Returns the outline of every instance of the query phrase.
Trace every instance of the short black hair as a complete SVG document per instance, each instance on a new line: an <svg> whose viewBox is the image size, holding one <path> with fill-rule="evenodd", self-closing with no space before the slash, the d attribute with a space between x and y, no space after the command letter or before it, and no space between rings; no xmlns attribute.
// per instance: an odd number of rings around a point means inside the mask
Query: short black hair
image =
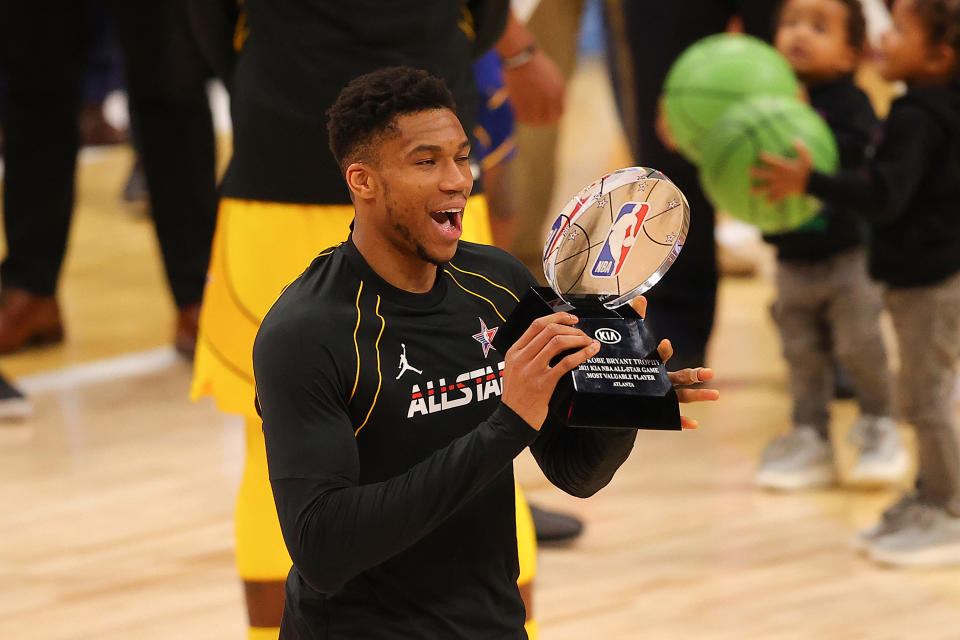
<svg viewBox="0 0 960 640"><path fill-rule="evenodd" d="M834 0L847 8L848 14L846 27L848 44L852 46L858 53L862 53L865 49L867 32L866 25L866 21L861 0ZM774 29L775 31L780 22L783 9L788 0L782 0L774 16Z"/></svg>
<svg viewBox="0 0 960 640"><path fill-rule="evenodd" d="M923 24L929 39L929 44L934 47L945 44L953 49L959 61L960 59L960 0L913 0L913 7Z"/></svg>
<svg viewBox="0 0 960 640"><path fill-rule="evenodd" d="M378 70L355 78L341 91L333 105L326 112L330 148L342 172L353 162L359 160L375 161L373 144L381 135L396 131L395 121L398 116L427 110L446 109L456 112L456 105L453 96L444 80L425 71L405 66L396 66Z"/></svg>

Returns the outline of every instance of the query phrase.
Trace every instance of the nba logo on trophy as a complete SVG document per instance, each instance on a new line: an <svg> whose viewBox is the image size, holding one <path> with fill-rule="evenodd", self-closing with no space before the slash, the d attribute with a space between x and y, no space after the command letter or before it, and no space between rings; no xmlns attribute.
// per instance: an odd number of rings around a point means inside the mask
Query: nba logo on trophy
<svg viewBox="0 0 960 640"><path fill-rule="evenodd" d="M651 207L648 202L627 202L621 206L620 210L603 247L598 256L591 270L592 275L596 277L614 277L618 276L633 246L641 228L644 219Z"/></svg>

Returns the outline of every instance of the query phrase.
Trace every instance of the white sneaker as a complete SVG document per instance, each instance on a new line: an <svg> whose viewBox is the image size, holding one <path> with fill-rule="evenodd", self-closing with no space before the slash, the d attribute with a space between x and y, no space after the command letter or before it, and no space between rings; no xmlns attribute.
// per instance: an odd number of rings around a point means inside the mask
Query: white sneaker
<svg viewBox="0 0 960 640"><path fill-rule="evenodd" d="M899 567L942 567L960 564L960 517L953 516L943 508L923 502L914 502L899 518L901 522L898 528L876 537L867 543L866 549L871 559L881 564Z"/></svg>
<svg viewBox="0 0 960 640"><path fill-rule="evenodd" d="M831 444L822 438L813 427L801 425L793 428L790 432L771 441L763 451L761 462L755 477L756 484L764 488L788 491L829 486L836 483L837 477Z"/></svg>
<svg viewBox="0 0 960 640"><path fill-rule="evenodd" d="M860 448L856 465L848 473L847 482L861 486L881 486L894 484L902 480L908 472L910 460L908 453L903 444L895 421L891 418L865 415L859 418L851 430L849 440Z"/></svg>
<svg viewBox="0 0 960 640"><path fill-rule="evenodd" d="M871 544L879 538L903 528L909 520L908 514L921 501L915 493L907 493L885 510L876 524L859 532L854 538L853 545L856 550L866 552Z"/></svg>

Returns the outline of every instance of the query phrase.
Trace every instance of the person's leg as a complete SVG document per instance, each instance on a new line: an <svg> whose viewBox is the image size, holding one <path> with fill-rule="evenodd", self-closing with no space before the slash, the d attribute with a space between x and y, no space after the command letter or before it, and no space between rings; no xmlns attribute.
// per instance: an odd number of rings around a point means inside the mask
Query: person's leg
<svg viewBox="0 0 960 640"><path fill-rule="evenodd" d="M144 166L151 204L167 276L177 307L183 311L198 305L203 292L216 218L217 201L213 123L206 92L206 82L209 72L190 30L183 0L158 3L142 0L118 1L113 4L119 35L126 57L130 107L137 124L138 147Z"/></svg>
<svg viewBox="0 0 960 640"><path fill-rule="evenodd" d="M788 367L791 397L793 402L793 425L788 433L775 439L765 448L756 477L757 484L763 487L783 490L802 489L832 484L837 479L829 436L829 403L832 397L831 373L828 332L825 315L828 290L824 283L825 270L824 265L777 261L777 300L774 306L774 314Z"/></svg>
<svg viewBox="0 0 960 640"><path fill-rule="evenodd" d="M713 231L715 211L701 190L696 168L678 154L667 149L657 136L655 129L659 99L666 74L674 61L687 47L701 38L724 30L734 10L732 3L723 1L682 0L666 3L623 0L606 2L610 47L610 64L623 121L636 162L664 172L686 194L691 210L690 230L681 254L660 283L645 294L649 301L647 320L658 335L672 339L676 353L672 367L703 365L714 318L718 274Z"/></svg>
<svg viewBox="0 0 960 640"><path fill-rule="evenodd" d="M900 373L897 380L903 414L916 430L918 446L918 465L917 488L920 495L960 516L960 451L958 447L955 422L950 401L958 357L960 353L960 274L945 282L931 287L890 290L886 300L894 322L900 349Z"/></svg>
<svg viewBox="0 0 960 640"><path fill-rule="evenodd" d="M916 431L918 450L918 467L915 491L887 510L879 525L860 535L870 555L876 561L897 566L940 566L960 563L960 453L951 401L957 361L960 356L960 273L943 282L929 287L888 290L886 299L895 327L899 344L901 365L897 383L903 414Z"/></svg>
<svg viewBox="0 0 960 640"><path fill-rule="evenodd" d="M833 284L828 313L832 333L833 353L843 370L849 374L855 388L861 415L851 431L851 439L859 448L858 460L849 477L850 481L859 484L884 484L898 481L907 471L909 457L902 445L896 423L892 418L892 388L887 357L880 326L880 315L883 309L882 293L878 285L869 279L865 249L857 248L832 257L830 277Z"/></svg>
<svg viewBox="0 0 960 640"><path fill-rule="evenodd" d="M235 517L236 560L239 573L243 581L248 611L250 640L277 640L283 608L285 578L292 565L283 540L269 481L262 425L260 418L248 417L245 422L246 453L244 470L237 498Z"/></svg>
<svg viewBox="0 0 960 640"><path fill-rule="evenodd" d="M103 2L97 1L93 5L90 15L89 26L90 42L84 62L81 87L81 111L79 116L80 138L80 145L109 145L120 144L127 141L127 131L116 128L106 120L103 108L105 100L110 92L123 88L123 55L118 43L112 21Z"/></svg>
<svg viewBox="0 0 960 640"><path fill-rule="evenodd" d="M71 0L48 4L9 2L0 4L0 61L7 75L3 129L5 137L4 222L8 252L0 268L4 297L0 309L0 353L14 351L33 342L57 341L63 337L54 297L66 246L73 204L74 178L78 140L79 75L84 46L87 2Z"/></svg>

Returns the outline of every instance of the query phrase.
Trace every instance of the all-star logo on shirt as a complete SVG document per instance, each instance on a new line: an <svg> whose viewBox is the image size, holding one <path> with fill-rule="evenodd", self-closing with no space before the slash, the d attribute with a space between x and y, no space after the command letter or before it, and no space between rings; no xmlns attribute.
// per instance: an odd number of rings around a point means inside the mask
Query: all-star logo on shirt
<svg viewBox="0 0 960 640"><path fill-rule="evenodd" d="M473 335L472 337L482 345L484 357L487 357L489 350L493 348L492 341L499 327L495 327L488 329L482 318L478 318L480 322L481 329L479 333Z"/></svg>

